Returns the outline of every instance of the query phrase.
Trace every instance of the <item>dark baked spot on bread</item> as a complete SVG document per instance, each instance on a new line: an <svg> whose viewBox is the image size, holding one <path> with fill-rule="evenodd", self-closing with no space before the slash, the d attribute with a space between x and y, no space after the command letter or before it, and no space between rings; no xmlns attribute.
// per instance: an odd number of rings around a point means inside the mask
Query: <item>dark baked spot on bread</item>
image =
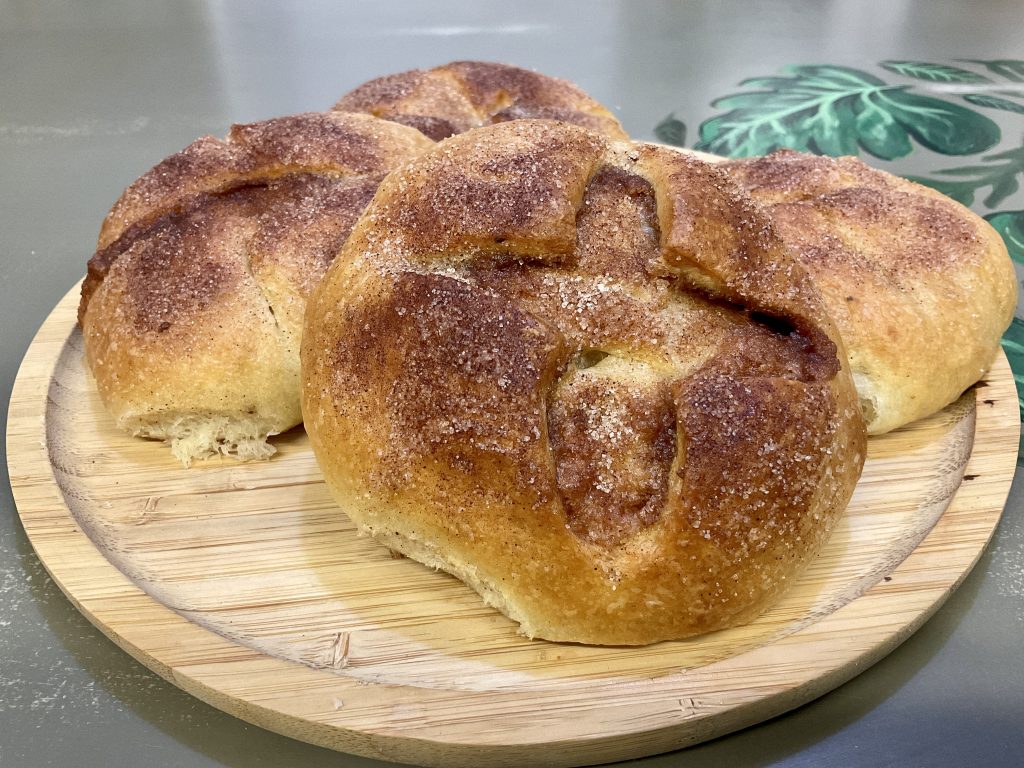
<svg viewBox="0 0 1024 768"><path fill-rule="evenodd" d="M815 468L827 462L839 420L827 386L777 378L749 378L700 375L681 385L677 395L679 428L687 459L680 466L682 508L686 524L711 541L728 544L739 558L749 551L775 550L779 557L797 557L802 548L798 542L814 524L804 515L821 483Z"/></svg>
<svg viewBox="0 0 1024 768"><path fill-rule="evenodd" d="M204 137L197 140L180 152L170 155L129 186L110 214L116 218L122 208L136 212L126 224L137 225L154 214L161 215L188 205L190 200L200 195L223 191L253 181L247 175L257 167L256 158L243 147L211 137ZM200 178L204 182L200 186L196 183Z"/></svg>
<svg viewBox="0 0 1024 768"><path fill-rule="evenodd" d="M489 242L499 245L507 243L515 238L517 232L529 229L530 223L542 215L551 196L551 190L540 183L534 185L533 194L528 197L514 194L512 186L490 178L467 174L458 185L449 186L445 184L425 187L423 196L399 211L396 222L401 229L425 245L439 249L447 249L455 239L468 235L477 239L483 245Z"/></svg>
<svg viewBox="0 0 1024 768"><path fill-rule="evenodd" d="M766 317L757 312L741 313L729 329L726 342L722 344L720 353L708 364L706 372L734 376L780 377L806 382L826 381L836 376L839 371L836 344L821 334L808 335L803 331L777 318Z"/></svg>
<svg viewBox="0 0 1024 768"><path fill-rule="evenodd" d="M744 187L763 198L773 197L791 200L807 199L836 188L842 181L842 172L834 160L828 157L803 154L784 148L764 157L731 161L723 164L730 172L742 174Z"/></svg>
<svg viewBox="0 0 1024 768"><path fill-rule="evenodd" d="M90 261L79 307L79 322L83 322L93 296L116 260L154 227L166 227L171 217L190 214L223 198L246 199L247 215L261 219L261 243L267 247L276 236L281 244L286 226L303 226L309 248L292 232L289 249L274 253L264 246L260 252L263 263L277 260L290 274L280 279L298 281L294 289L304 296L323 273L332 251L340 247L356 218L364 209L384 174L430 142L411 130L363 115L340 113L305 113L252 124L233 126L226 141L206 137L162 161L126 189L104 222L98 249ZM311 266L314 273L303 273L303 265Z"/></svg>
<svg viewBox="0 0 1024 768"><path fill-rule="evenodd" d="M575 97L582 94L578 89L556 79L522 68L497 63L470 61L458 61L447 65L446 69L454 74L466 87L472 101L493 112L497 111L501 106L519 102L536 103L547 99L563 97L571 88Z"/></svg>
<svg viewBox="0 0 1024 768"><path fill-rule="evenodd" d="M145 310L145 295L161 293L169 296L178 290L184 297L197 297L212 290L210 286L201 286L203 265L214 262L218 255L213 247L208 257L202 255L204 231L216 225L204 209L216 209L220 199L230 201L222 210L246 205L245 198L265 191L265 185L249 184L242 193L236 188L223 194L201 194L191 198L185 198L158 216L146 218L129 226L113 243L96 251L88 263L87 275L82 287L77 319L82 323L93 294L97 291L113 265L127 252L142 253L141 261L149 266L141 269L137 264L129 269L130 279L127 285L128 294ZM198 304L185 302L179 310L182 315L206 301L202 301ZM200 264L190 267L185 263L188 258L200 258ZM153 324L140 319L134 324L140 329ZM175 273L174 279L166 276ZM152 276L145 270L152 269ZM247 205L246 212L252 211Z"/></svg>
<svg viewBox="0 0 1024 768"><path fill-rule="evenodd" d="M194 142L182 151L166 158L127 188L104 222L97 250L89 260L78 311L78 321L82 322L93 294L101 285L111 266L147 229L161 220L200 204L210 195L239 186L238 175L250 172L253 166L250 158L237 148L211 137L204 137ZM196 188L195 181L198 177L207 180L202 187ZM251 180L240 182L250 184Z"/></svg>
<svg viewBox="0 0 1024 768"><path fill-rule="evenodd" d="M580 537L609 547L625 540L659 519L665 505L669 474L676 451L675 415L669 382L656 376L646 380L628 367L617 377L615 364L607 357L582 371L570 368L551 395L548 412L551 448L557 469L557 484L570 529Z"/></svg>
<svg viewBox="0 0 1024 768"><path fill-rule="evenodd" d="M250 247L252 268L257 275L276 273L279 279L284 274L301 296L307 296L318 283L339 252L356 221L372 198L379 184L380 177L337 177L312 174L293 174L269 184L258 211L254 211L259 223L259 229Z"/></svg>
<svg viewBox="0 0 1024 768"><path fill-rule="evenodd" d="M760 202L769 205L782 237L797 253L801 260L825 270L842 268L850 275L868 272L898 288L909 282L909 276L918 271L926 272L962 262L981 250L978 229L954 202L923 187L873 169L853 157L831 158L804 154L786 150L761 158L731 161L722 165Z"/></svg>
<svg viewBox="0 0 1024 768"><path fill-rule="evenodd" d="M338 167L344 168L353 175L380 175L388 170L389 162L379 140L368 131L354 130L352 126L325 113L321 115L306 114L282 117L256 123L232 126L229 138L232 142L246 146L258 154L272 158L273 162L291 166L307 167L313 170L328 171Z"/></svg>
<svg viewBox="0 0 1024 768"><path fill-rule="evenodd" d="M532 262L474 266L467 272L481 289L499 292L557 329L574 349L630 350L655 357L663 357L670 337L680 339L694 331L673 322L661 313L669 300L670 286L656 284L641 288L635 283L596 273L586 274L579 263L569 259L566 264L546 269Z"/></svg>
<svg viewBox="0 0 1024 768"><path fill-rule="evenodd" d="M694 290L770 315L790 315L800 324L813 325L822 317L820 298L785 252L770 219L721 169L674 151L646 145L639 154L641 164L656 164L665 182L663 196L659 202L662 216L670 220L662 222L662 248L657 259L648 266L651 273L676 279L688 290Z"/></svg>
<svg viewBox="0 0 1024 768"><path fill-rule="evenodd" d="M493 124L515 120L530 119L539 119L552 120L571 123L594 130L600 130L602 119L590 115L556 107L526 107L519 105L514 105L505 108L493 114L490 121Z"/></svg>
<svg viewBox="0 0 1024 768"><path fill-rule="evenodd" d="M183 210L175 210L153 221L144 221L128 229L115 243L97 252L89 263L89 273L83 287L83 308L118 256L133 248L144 254L143 267L133 267L127 289L141 309L137 327L150 327L155 321L143 319L154 296L164 295L161 313L173 312L185 317L208 303L213 287L206 274L216 272L218 262L223 256L216 233L219 218L239 217L251 220L251 237L242 248L256 276L287 280L301 296L307 296L322 277L377 188L380 177L337 177L298 172L263 184L242 184L222 193L198 196Z"/></svg>
<svg viewBox="0 0 1024 768"><path fill-rule="evenodd" d="M551 119L579 125L615 138L627 138L618 122L607 110L570 82L513 66L490 62L460 61L427 70L416 70L382 77L359 86L336 103L334 110L365 112L414 127L433 139L438 140L481 126L518 119Z"/></svg>
<svg viewBox="0 0 1024 768"><path fill-rule="evenodd" d="M578 269L591 274L611 276L643 283L649 280L647 266L659 253L660 228L657 218L657 208L653 187L646 179L613 166L602 166L590 181L577 216L578 244Z"/></svg>
<svg viewBox="0 0 1024 768"><path fill-rule="evenodd" d="M80 326L84 323L86 311L95 293L105 278L111 266L122 252L114 244L94 253L87 265L87 273L81 288L81 295L77 312L77 319Z"/></svg>
<svg viewBox="0 0 1024 768"><path fill-rule="evenodd" d="M575 246L575 221L578 199L573 189L582 193L593 162L602 147L598 136L587 133L564 134L554 125L517 138L521 123L510 123L507 139L492 155L458 158L458 143L425 157L424 162L389 179L394 188L416 187L417 195L392 206L385 201L374 212L374 221L387 238L400 244L406 252L433 254L462 250L468 259L480 255L521 257L556 263L570 257Z"/></svg>
<svg viewBox="0 0 1024 768"><path fill-rule="evenodd" d="M334 347L332 369L338 385L334 391L339 395L384 385L381 401L392 425L390 435L382 436L382 472L398 482L412 466L427 460L447 462L471 476L480 464L497 460L539 493L549 493L552 479L541 446L545 437L544 394L566 355L559 334L507 300L451 277L403 272L394 276L393 290L351 309L344 325L353 332ZM348 395L336 400L336 408L345 409Z"/></svg>
<svg viewBox="0 0 1024 768"><path fill-rule="evenodd" d="M432 140L439 141L459 133L466 128L449 119L435 116L397 113L387 116L391 120L416 129Z"/></svg>
<svg viewBox="0 0 1024 768"><path fill-rule="evenodd" d="M412 70L402 73L398 73L379 77L362 84L344 96L335 106L335 110L366 111L377 116L390 117L386 112L386 108L411 95L423 82L427 74L421 70Z"/></svg>
<svg viewBox="0 0 1024 768"><path fill-rule="evenodd" d="M834 216L847 228L860 230L860 238L873 235L890 239L891 244L877 243L875 252L884 252L890 261L886 265L893 281L906 281L906 271L931 271L963 262L965 257L978 252L979 236L977 229L957 210L952 202L927 194L917 194L905 190L856 187L842 189L819 198L813 204L827 216ZM852 247L858 241L851 231L846 240ZM881 258L876 263L885 263Z"/></svg>
<svg viewBox="0 0 1024 768"><path fill-rule="evenodd" d="M568 81L539 74L530 70L499 64L475 62L456 62L448 66L448 70L456 75L469 91L471 101L478 105L489 116L482 123L491 124L520 119L548 119L579 125L598 132L605 132L615 136L618 132L610 115L575 85Z"/></svg>
<svg viewBox="0 0 1024 768"><path fill-rule="evenodd" d="M241 225L239 219L245 216L243 200L222 200L216 205L202 207L165 217L132 240L124 272L126 309L130 311L134 326L140 332L165 332L183 321L187 322L214 303L219 295L232 289L243 275L231 268L238 246L246 240L252 229Z"/></svg>

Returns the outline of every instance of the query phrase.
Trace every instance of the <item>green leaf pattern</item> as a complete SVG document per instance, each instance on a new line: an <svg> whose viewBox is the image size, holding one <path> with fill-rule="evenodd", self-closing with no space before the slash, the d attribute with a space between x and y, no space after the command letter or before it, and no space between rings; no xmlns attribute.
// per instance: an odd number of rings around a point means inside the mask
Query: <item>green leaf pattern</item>
<svg viewBox="0 0 1024 768"><path fill-rule="evenodd" d="M913 139L931 150L948 155L962 155L985 151L997 143L1000 136L998 125L986 116L955 103L909 91L910 86L891 86L872 74L848 67L816 65L788 68L789 77L753 78L741 84L757 90L726 96L712 105L730 111L701 123L696 149L734 157L761 155L783 147L829 155L857 154L860 149L887 161L905 156L913 150Z"/></svg>
<svg viewBox="0 0 1024 768"><path fill-rule="evenodd" d="M884 61L879 65L885 69L904 76L932 82L949 83L971 83L990 82L990 78L972 71L948 65L914 61Z"/></svg>
<svg viewBox="0 0 1024 768"><path fill-rule="evenodd" d="M686 128L685 123L676 118L674 113L666 117L655 127L654 132L655 136L661 141L668 144L676 146L685 146L686 138Z"/></svg>
<svg viewBox="0 0 1024 768"><path fill-rule="evenodd" d="M1024 264L1024 211L1004 211L984 217L1000 235L1004 241L1010 256L1016 262Z"/></svg>
<svg viewBox="0 0 1024 768"><path fill-rule="evenodd" d="M963 61L970 63L981 65L994 74L1010 82L1024 82L1024 60L981 60L969 59Z"/></svg>
<svg viewBox="0 0 1024 768"><path fill-rule="evenodd" d="M986 94L974 94L972 93L963 95L964 100L977 106L995 109L999 109L1020 114L1024 114L1024 103L1015 102L994 95Z"/></svg>
<svg viewBox="0 0 1024 768"><path fill-rule="evenodd" d="M938 170L934 173L954 178L938 179L934 178L910 177L915 181L932 187L967 206L972 205L980 189L991 188L990 192L983 200L984 205L991 209L996 207L1019 189L1019 178L1024 172L1024 145L1018 148L982 157L982 164L955 167Z"/></svg>

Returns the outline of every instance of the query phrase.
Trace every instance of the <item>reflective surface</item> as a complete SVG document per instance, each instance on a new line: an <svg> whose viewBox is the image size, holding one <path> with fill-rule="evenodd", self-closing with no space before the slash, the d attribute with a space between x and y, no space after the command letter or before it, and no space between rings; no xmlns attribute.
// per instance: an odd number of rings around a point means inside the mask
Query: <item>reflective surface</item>
<svg viewBox="0 0 1024 768"><path fill-rule="evenodd" d="M711 3L651 2L547 3L448 2L304 3L21 2L0 2L0 385L6 401L22 354L50 308L83 273L103 215L124 187L153 164L205 132L223 136L229 124L325 107L360 82L382 74L464 58L501 60L569 78L614 110L635 138L652 138L654 126L672 111L686 124L691 145L701 122L722 111L710 104L748 78L772 75L793 64L830 63L871 70L882 60L1014 59L1022 57L1019 2L833 2ZM1019 478L994 542L967 580L932 620L885 660L824 698L764 725L685 751L638 761L642 765L931 766L1018 765L1024 746L1024 526ZM365 766L382 764L305 745L247 725L188 696L139 665L88 624L50 581L25 540L6 481L0 494L0 766ZM1008 141L1019 142L1024 125L1011 113L997 115ZM1020 192L1007 198L1005 209L1024 209Z"/></svg>

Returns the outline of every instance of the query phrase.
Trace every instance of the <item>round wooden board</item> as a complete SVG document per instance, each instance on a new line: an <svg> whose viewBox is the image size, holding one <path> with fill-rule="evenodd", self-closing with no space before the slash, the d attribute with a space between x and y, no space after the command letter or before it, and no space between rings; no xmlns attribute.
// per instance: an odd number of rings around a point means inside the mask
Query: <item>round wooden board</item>
<svg viewBox="0 0 1024 768"><path fill-rule="evenodd" d="M675 749L762 721L828 692L889 652L931 614L977 561L999 519L1014 472L1019 426L1014 380L1002 355L986 380L940 414L871 442L867 465L850 507L823 553L778 604L751 625L690 640L636 648L592 647L527 640L464 585L359 537L327 493L301 428L277 439L278 454L269 462L245 464L216 459L183 470L161 444L126 437L113 429L83 365L80 336L75 326L76 287L55 308L27 352L11 398L7 440L11 484L27 534L47 569L75 605L122 648L176 685L247 721L299 739L360 755L427 765L574 765L615 761Z"/></svg>

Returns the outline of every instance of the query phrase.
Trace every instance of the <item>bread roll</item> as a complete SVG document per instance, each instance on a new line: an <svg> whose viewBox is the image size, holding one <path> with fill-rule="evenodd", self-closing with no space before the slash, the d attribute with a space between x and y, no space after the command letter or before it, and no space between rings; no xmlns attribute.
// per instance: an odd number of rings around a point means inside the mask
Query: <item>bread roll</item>
<svg viewBox="0 0 1024 768"><path fill-rule="evenodd" d="M931 189L869 167L851 156L835 159L782 150L766 157L726 162L724 168L766 208L789 251L809 271L844 339L869 433L878 435L940 410L983 376L999 348L1001 335L1011 322L1017 301L1016 275L1002 239L985 221L960 204Z"/></svg>
<svg viewBox="0 0 1024 768"><path fill-rule="evenodd" d="M852 493L863 464L866 437L840 338L804 270L788 258L770 222L722 170L668 149L610 140L570 124L525 120L482 128L448 139L387 178L309 303L302 346L303 412L313 448L333 496L358 527L397 551L458 576L533 637L598 644L641 644L692 635L744 622L764 609L819 549Z"/></svg>
<svg viewBox="0 0 1024 768"><path fill-rule="evenodd" d="M245 459L265 457L274 451L266 439L299 423L299 340L306 300L387 172L433 143L411 128L362 114L314 113L232 127L226 141L205 137L157 165L127 189L105 219L83 288L79 312L87 359L103 401L119 427L137 435L168 440L175 455L184 463L219 452Z"/></svg>
<svg viewBox="0 0 1024 768"><path fill-rule="evenodd" d="M381 77L361 85L345 96L334 106L335 110L364 112L415 127L431 138L438 140L481 126L514 119L545 118L577 124L616 139L626 139L627 135L617 120L608 110L570 82L513 66L487 62L461 61L427 70L415 70Z"/></svg>

